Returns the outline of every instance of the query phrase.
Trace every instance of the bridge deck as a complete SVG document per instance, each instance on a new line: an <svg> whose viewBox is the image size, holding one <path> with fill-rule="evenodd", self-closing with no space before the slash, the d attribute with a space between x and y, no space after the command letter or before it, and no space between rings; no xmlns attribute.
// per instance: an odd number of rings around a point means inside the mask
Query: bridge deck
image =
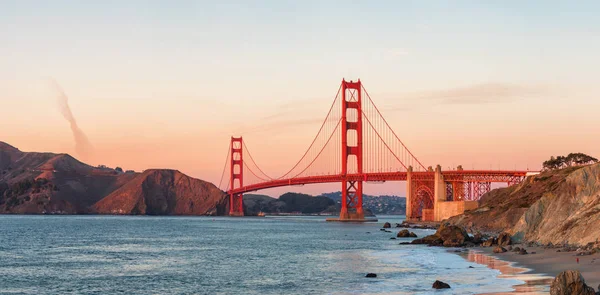
<svg viewBox="0 0 600 295"><path fill-rule="evenodd" d="M382 182L389 181L407 181L408 172L382 172L378 173L349 174L345 177L342 175L330 175L302 177L287 179L280 179L254 184L243 186L227 192L234 194L245 193L264 189L287 186L323 183L332 183L341 182L345 180L350 181ZM488 182L507 183L516 182L515 180L523 178L530 171L505 171L467 170L454 170L442 172L445 181L450 182L473 181ZM413 180L433 180L435 172L412 172L411 176Z"/></svg>

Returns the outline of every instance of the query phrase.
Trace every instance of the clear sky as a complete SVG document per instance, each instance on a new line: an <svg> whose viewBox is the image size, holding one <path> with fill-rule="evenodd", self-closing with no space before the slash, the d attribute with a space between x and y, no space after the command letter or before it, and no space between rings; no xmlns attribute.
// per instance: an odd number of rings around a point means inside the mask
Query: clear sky
<svg viewBox="0 0 600 295"><path fill-rule="evenodd" d="M424 164L487 169L539 169L541 162L552 155L580 152L600 156L600 1L384 1L48 1L0 1L0 139L26 151L47 151L77 154L69 123L63 118L50 77L56 80L68 95L71 112L95 149L85 162L129 169L174 168L198 178L218 183L231 135L243 135L255 158L269 175L281 174L297 161L316 133L342 79L360 79L393 128ZM397 184L367 187L369 193L404 193ZM338 185L303 187L306 192L338 190Z"/></svg>

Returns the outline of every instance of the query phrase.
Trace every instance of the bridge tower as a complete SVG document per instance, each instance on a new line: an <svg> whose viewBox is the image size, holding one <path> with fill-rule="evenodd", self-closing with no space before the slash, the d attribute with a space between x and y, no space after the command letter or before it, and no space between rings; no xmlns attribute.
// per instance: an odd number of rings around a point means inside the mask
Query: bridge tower
<svg viewBox="0 0 600 295"><path fill-rule="evenodd" d="M363 175L363 157L362 90L360 79L356 82L348 82L344 79L341 86L342 96L342 118L341 122L342 126L342 174L343 178L342 183L342 192L340 220L364 220L363 201L363 180L349 179L348 174L348 166L356 167L356 171L350 171L361 176Z"/></svg>
<svg viewBox="0 0 600 295"><path fill-rule="evenodd" d="M231 166L230 177L231 181L230 188L232 192L236 188L243 187L243 141L242 137L237 138L231 136L231 151L230 168ZM244 216L243 207L243 193L230 193L229 198L229 216ZM237 187L236 184L236 179L237 181Z"/></svg>

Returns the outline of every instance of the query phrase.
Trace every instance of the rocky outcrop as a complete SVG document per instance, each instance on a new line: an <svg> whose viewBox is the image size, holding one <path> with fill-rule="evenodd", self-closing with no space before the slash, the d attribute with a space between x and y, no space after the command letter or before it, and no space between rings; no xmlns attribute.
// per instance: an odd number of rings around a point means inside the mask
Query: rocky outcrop
<svg viewBox="0 0 600 295"><path fill-rule="evenodd" d="M504 232L497 237L497 244L500 246L508 246L512 244L510 233Z"/></svg>
<svg viewBox="0 0 600 295"><path fill-rule="evenodd" d="M35 214L83 214L96 213L119 214L216 214L226 212L224 194L211 184L184 175L172 170L150 170L143 173L127 173L104 167L93 167L81 162L67 154L24 152L0 141L0 213ZM119 201L125 202L119 205ZM177 181L166 181L172 179Z"/></svg>
<svg viewBox="0 0 600 295"><path fill-rule="evenodd" d="M556 276L551 285L550 292L551 295L596 295L596 294L593 288L586 285L583 277L579 271L572 270L568 270L562 272Z"/></svg>
<svg viewBox="0 0 600 295"><path fill-rule="evenodd" d="M473 232L479 231L495 233L506 232L515 242L534 241L544 244L562 244L585 245L596 240L600 234L600 163L581 167L572 167L527 177L523 183L506 188L494 190L482 197L479 208L451 218L447 221L452 224L462 226Z"/></svg>
<svg viewBox="0 0 600 295"><path fill-rule="evenodd" d="M406 238L415 237L416 239L417 235L413 232L408 231L410 230L404 229L399 232L398 231L397 237L402 238Z"/></svg>
<svg viewBox="0 0 600 295"><path fill-rule="evenodd" d="M425 237L421 239L416 239L411 242L413 244L425 244L433 246L456 247L460 247L465 245L465 242L469 240L470 238L464 228L457 226L447 224L443 223L438 229L435 234Z"/></svg>
<svg viewBox="0 0 600 295"><path fill-rule="evenodd" d="M498 247L494 248L493 252L496 253L504 253L508 251L508 250L500 246L496 246Z"/></svg>
<svg viewBox="0 0 600 295"><path fill-rule="evenodd" d="M442 282L438 280L437 280L433 283L432 288L435 289L447 289L451 288L449 284Z"/></svg>
<svg viewBox="0 0 600 295"><path fill-rule="evenodd" d="M176 170L148 170L101 200L93 206L96 212L103 214L129 214L152 215L223 215L226 211L228 197L214 185L204 181L192 178Z"/></svg>

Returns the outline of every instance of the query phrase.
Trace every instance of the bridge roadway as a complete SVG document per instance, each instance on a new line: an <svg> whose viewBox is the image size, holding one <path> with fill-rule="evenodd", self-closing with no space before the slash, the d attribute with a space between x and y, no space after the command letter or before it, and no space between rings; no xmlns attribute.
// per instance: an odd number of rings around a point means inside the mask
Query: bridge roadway
<svg viewBox="0 0 600 295"><path fill-rule="evenodd" d="M431 171L421 172L416 171L414 172L384 172L356 174L349 174L345 176L341 174L292 178L288 179L278 179L244 186L228 191L228 194L237 194L251 192L264 189L287 186L323 183L339 183L345 181L386 182L384 181L406 181L408 173L412 173L412 180L434 180L435 172ZM450 170L448 171L443 171L444 181L449 182L488 182L505 183L509 184L521 181L529 171L504 171L500 170L496 171L482 170Z"/></svg>

